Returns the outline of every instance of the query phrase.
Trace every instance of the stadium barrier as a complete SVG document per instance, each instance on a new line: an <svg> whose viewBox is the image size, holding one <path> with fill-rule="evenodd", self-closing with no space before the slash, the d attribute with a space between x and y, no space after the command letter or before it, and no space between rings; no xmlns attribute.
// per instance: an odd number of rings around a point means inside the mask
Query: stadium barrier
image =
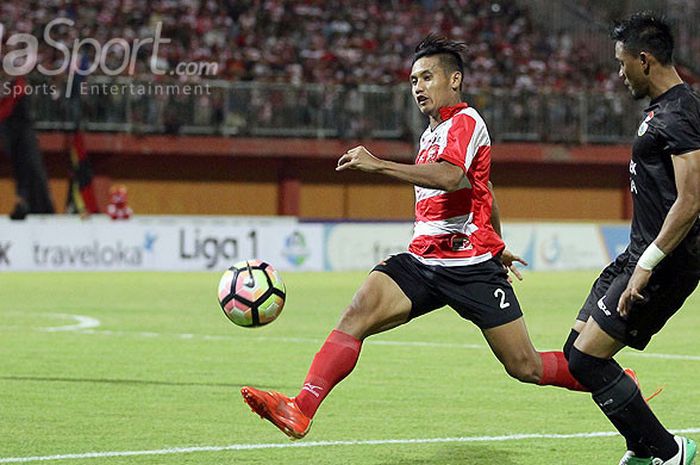
<svg viewBox="0 0 700 465"><path fill-rule="evenodd" d="M412 233L412 224L408 222L377 222L367 223L345 222L301 222L293 217L257 217L143 216L122 222L115 222L101 216L84 219L72 216L33 216L22 222L13 222L5 218L0 218L0 271L197 271L222 270L240 260L258 258L271 262L282 271L327 271L368 270L388 255L405 250ZM510 249L524 257L530 264L529 269L535 271L593 269L602 267L624 249L628 239L629 227L625 225L604 225L592 223L505 223L505 237Z"/></svg>
<svg viewBox="0 0 700 465"><path fill-rule="evenodd" d="M184 95L179 92L150 92L155 85L157 91L163 85L150 81L123 77L91 76L80 99L56 99L49 93L37 93L31 101L37 129L48 131L69 131L75 128L76 115L80 114L82 128L88 131L127 133L138 135L148 134L326 138L417 139L425 128L425 121L416 108L408 84L347 86L314 84L299 84L206 80L191 84L172 83L176 90L183 86L201 88L201 93ZM621 85L615 92L585 91L574 89L559 91L544 89L494 89L490 87L464 89L464 98L478 109L487 123L492 140L496 142L513 141L583 143L628 143L639 121L630 114L641 114L644 104L630 99ZM146 92L91 92L95 89L128 88L144 89ZM48 83L38 76L32 76L34 86Z"/></svg>
<svg viewBox="0 0 700 465"><path fill-rule="evenodd" d="M406 141L274 138L181 136L175 137L101 133L84 133L84 139L93 168L95 193L101 212L107 208L110 186L123 184L129 189L129 204L138 215L282 215L323 220L411 220L414 213L414 194L412 186L387 177L349 171L338 173L334 169L339 156L352 146L365 143L375 155L410 164L415 157L415 147ZM503 216L516 221L586 221L599 222L622 221L631 218L632 204L629 181L630 145L565 145L537 143L497 143L492 148L492 178ZM67 197L70 138L66 133L40 133L39 142L45 158L54 204L60 209ZM12 212L15 199L15 187L9 163L0 162L0 214Z"/></svg>

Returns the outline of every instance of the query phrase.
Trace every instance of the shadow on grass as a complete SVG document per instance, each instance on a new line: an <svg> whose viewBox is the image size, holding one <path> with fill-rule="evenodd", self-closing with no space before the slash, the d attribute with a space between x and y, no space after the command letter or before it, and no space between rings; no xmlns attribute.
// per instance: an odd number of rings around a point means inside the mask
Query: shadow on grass
<svg viewBox="0 0 700 465"><path fill-rule="evenodd" d="M98 384L160 386L187 387L207 387L224 388L228 389L233 388L239 389L247 383L220 383L177 381L151 380L123 379L93 378L46 377L34 376L0 376L0 380L24 382L46 382ZM251 382L256 388L266 390L294 390L299 387L287 386L267 386L258 384Z"/></svg>
<svg viewBox="0 0 700 465"><path fill-rule="evenodd" d="M380 462L381 465L495 465L516 465L524 462L515 460L519 457L511 451L501 449L497 446L482 444L446 444L437 449L433 448L417 453L415 449L412 452L411 457L397 457Z"/></svg>

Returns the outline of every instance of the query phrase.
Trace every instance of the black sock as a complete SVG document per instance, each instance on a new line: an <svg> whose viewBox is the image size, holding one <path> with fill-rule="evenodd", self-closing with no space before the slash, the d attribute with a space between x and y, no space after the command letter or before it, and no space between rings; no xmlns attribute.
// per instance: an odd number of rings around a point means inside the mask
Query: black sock
<svg viewBox="0 0 700 465"><path fill-rule="evenodd" d="M661 424L647 405L635 383L626 375L621 367L613 359L602 359L588 355L572 347L569 358L569 368L573 376L582 384L591 390L595 402L616 428L627 440L628 445L642 444L647 446L653 456L666 460L674 456L678 452L678 447L672 435Z"/></svg>
<svg viewBox="0 0 700 465"><path fill-rule="evenodd" d="M635 456L641 458L651 458L652 454L650 450L646 445L639 443L631 444L630 441L627 441L627 449L635 453Z"/></svg>
<svg viewBox="0 0 700 465"><path fill-rule="evenodd" d="M646 458L652 456L648 448L642 444L625 438L627 450L634 452L636 457ZM568 337L563 347L563 352L566 359L568 360L572 349L576 340L580 334L579 332L572 328Z"/></svg>
<svg viewBox="0 0 700 465"><path fill-rule="evenodd" d="M570 353L573 346L580 333L574 329L571 329L570 333L563 347L563 353L566 359L569 360Z"/></svg>

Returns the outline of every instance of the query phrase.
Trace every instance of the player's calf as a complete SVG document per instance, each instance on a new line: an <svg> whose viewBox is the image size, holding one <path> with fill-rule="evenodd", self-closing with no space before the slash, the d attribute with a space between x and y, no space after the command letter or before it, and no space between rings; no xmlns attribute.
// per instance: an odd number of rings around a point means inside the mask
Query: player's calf
<svg viewBox="0 0 700 465"><path fill-rule="evenodd" d="M538 354L541 359L541 363L542 367L538 384L545 386L553 386L562 387L572 391L579 391L588 392L588 389L575 379L569 370L568 360L565 352L553 351L549 352L539 352Z"/></svg>

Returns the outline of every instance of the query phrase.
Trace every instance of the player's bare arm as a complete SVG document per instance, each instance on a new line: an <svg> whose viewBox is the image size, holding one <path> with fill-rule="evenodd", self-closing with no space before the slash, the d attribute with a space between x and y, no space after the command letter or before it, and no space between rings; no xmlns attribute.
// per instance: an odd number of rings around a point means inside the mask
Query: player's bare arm
<svg viewBox="0 0 700 465"><path fill-rule="evenodd" d="M686 236L700 215L700 161L700 150L681 155L677 155L672 158L678 195L666 218L658 235L652 246L657 248L662 253L659 257L670 254L681 242ZM627 316L634 301L643 300L642 292L651 278L652 270L642 264L638 264L635 269L625 290L621 296L618 309L621 315Z"/></svg>
<svg viewBox="0 0 700 465"><path fill-rule="evenodd" d="M453 191L459 188L464 177L464 173L461 168L448 162L442 161L435 163L417 165L393 162L376 157L363 146L357 146L344 154L340 157L336 171L341 171L349 169L383 174L421 187Z"/></svg>

